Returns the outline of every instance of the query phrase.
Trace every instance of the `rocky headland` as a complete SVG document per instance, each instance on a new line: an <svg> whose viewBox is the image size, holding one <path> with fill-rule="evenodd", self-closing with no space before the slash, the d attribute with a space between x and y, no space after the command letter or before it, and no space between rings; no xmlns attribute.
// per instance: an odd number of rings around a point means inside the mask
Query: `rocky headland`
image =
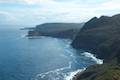
<svg viewBox="0 0 120 80"><path fill-rule="evenodd" d="M76 37L73 41L71 45L75 48L78 49L83 49L83 50L94 54L96 57L104 60L104 63L102 65L98 65L98 64L88 67L84 72L80 73L79 73L75 76L74 80L120 80L120 64L119 66L120 60L120 14L115 15L110 17L108 16L102 16L99 18L95 17L90 20L87 22L85 24L82 29L81 29Z"/></svg>
<svg viewBox="0 0 120 80"><path fill-rule="evenodd" d="M79 30L83 25L85 23L46 23L38 25L33 29L28 31L28 36L31 36L29 37L34 36L47 36L59 38L74 39L74 38L79 31Z"/></svg>

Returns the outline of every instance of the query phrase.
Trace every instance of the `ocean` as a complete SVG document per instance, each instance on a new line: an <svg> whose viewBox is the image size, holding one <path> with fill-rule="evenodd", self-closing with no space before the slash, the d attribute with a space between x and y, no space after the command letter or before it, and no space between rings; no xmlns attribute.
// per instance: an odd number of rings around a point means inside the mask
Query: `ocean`
<svg viewBox="0 0 120 80"><path fill-rule="evenodd" d="M85 68L89 66L97 63L98 64L102 64L102 60L98 59L93 55L87 52L80 50L73 49L70 45L72 41L68 39L61 39L49 37L42 36L37 38L29 38L24 35L27 35L27 31L18 29L13 29L1 28L0 31L0 80L70 80L77 72L85 70Z"/></svg>

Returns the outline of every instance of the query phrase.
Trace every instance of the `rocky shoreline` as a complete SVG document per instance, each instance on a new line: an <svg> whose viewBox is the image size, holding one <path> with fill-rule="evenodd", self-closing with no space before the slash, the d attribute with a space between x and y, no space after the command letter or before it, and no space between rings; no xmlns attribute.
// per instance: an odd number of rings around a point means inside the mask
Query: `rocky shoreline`
<svg viewBox="0 0 120 80"><path fill-rule="evenodd" d="M99 18L95 17L90 20L86 23L85 24L78 34L74 40L71 45L76 49L83 49L83 50L94 54L98 57L96 58L104 59L104 63L101 65L95 64L97 65L93 65L87 68L84 72L76 74L74 79L72 80L120 80L120 48L120 37L119 39L120 33L120 14L118 14L110 17L106 16L102 16Z"/></svg>
<svg viewBox="0 0 120 80"><path fill-rule="evenodd" d="M74 75L73 80L120 80L120 14L116 14L118 15L108 16L102 16L99 18L95 17L90 20L84 24L84 25L80 30L81 25L79 24L77 24L77 27L79 26L79 30L78 28L73 28L76 24L68 24L54 23L39 25L33 30L28 32L28 36L48 36L60 38L68 38L73 40L71 46L76 49L81 49L87 52L92 53L97 57L97 58L105 60L103 61L105 62L101 65L97 64L87 67L85 71L81 72L78 72L78 73ZM64 29L65 27L66 26L71 26L71 28ZM54 25L54 28L49 29L50 25L52 28ZM55 26L59 26L59 28L57 27ZM60 27L61 25L62 27L62 28ZM76 35L77 33L77 37Z"/></svg>
<svg viewBox="0 0 120 80"><path fill-rule="evenodd" d="M30 36L47 36L54 37L58 38L71 39L73 40L78 32L79 32L80 28L82 27L84 23L46 23L38 25L33 29L28 31L28 36L27 34L28 38Z"/></svg>

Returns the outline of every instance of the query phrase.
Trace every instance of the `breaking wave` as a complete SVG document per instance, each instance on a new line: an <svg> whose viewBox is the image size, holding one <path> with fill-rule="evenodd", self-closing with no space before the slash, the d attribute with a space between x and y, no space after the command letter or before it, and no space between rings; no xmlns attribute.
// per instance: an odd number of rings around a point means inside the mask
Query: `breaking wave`
<svg viewBox="0 0 120 80"><path fill-rule="evenodd" d="M69 65L66 67L61 68L53 70L43 73L37 74L34 79L35 80L72 80L75 75L80 72L84 71L86 68L85 67L81 69L73 70L75 71L70 71L72 68L72 62L69 62ZM90 58L98 64L103 64L103 60L99 59L96 58L93 54L86 52L82 53L82 55L84 55L86 57Z"/></svg>
<svg viewBox="0 0 120 80"><path fill-rule="evenodd" d="M86 52L85 52L82 54L86 57L90 58L98 64L103 64L103 60L96 58L93 54Z"/></svg>
<svg viewBox="0 0 120 80"><path fill-rule="evenodd" d="M34 79L35 80L63 80L64 77L68 75L67 74L63 72L66 70L72 69L71 68L71 62L69 62L69 66L57 69L43 73L39 74L38 73Z"/></svg>
<svg viewBox="0 0 120 80"><path fill-rule="evenodd" d="M79 69L75 71L71 72L69 72L67 76L64 77L64 80L72 80L74 76L78 73L82 72L87 68L82 68L84 69Z"/></svg>
<svg viewBox="0 0 120 80"><path fill-rule="evenodd" d="M63 45L64 50L66 53L67 54L62 54L62 56L67 58L68 56L70 59L68 66L62 68L51 70L47 72L41 73L36 75L32 80L72 80L75 75L80 72L84 71L86 68L87 67L83 67L79 69L77 68L78 69L73 69L72 64L76 63L79 64L81 63L76 60L76 55L74 55L76 52L77 51L72 48L71 47L70 45L71 41L67 40L63 40L68 44L64 46ZM99 64L103 64L103 60L96 58L93 54L86 52L84 52L80 54L82 55L82 56L89 59L95 63ZM44 38L43 36L42 38Z"/></svg>

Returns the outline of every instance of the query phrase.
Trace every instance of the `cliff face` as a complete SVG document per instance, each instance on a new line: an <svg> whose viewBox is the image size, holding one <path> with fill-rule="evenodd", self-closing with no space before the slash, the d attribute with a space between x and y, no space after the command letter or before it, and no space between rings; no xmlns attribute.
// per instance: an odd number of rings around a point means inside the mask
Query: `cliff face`
<svg viewBox="0 0 120 80"><path fill-rule="evenodd" d="M28 36L47 36L61 38L66 38L73 39L79 31L79 30L83 25L83 23L44 23L46 24L37 25L35 29L31 31L31 29L28 33Z"/></svg>
<svg viewBox="0 0 120 80"><path fill-rule="evenodd" d="M83 49L84 50L95 54L99 58L100 58L104 59L104 63L101 65L94 65L87 68L84 72L80 73L79 73L72 79L75 80L120 80L120 14L116 15L111 17L103 16L99 18L94 17L89 21L86 23L85 24L76 37L71 45L75 48L79 49Z"/></svg>
<svg viewBox="0 0 120 80"><path fill-rule="evenodd" d="M86 51L90 52L96 55L97 55L97 57L107 60L111 59L119 55L120 51L120 14L116 15L115 15L111 17L103 16L99 17L101 18L97 18L95 17L91 19L91 20L86 23L85 24L78 34L74 40L72 44L73 47L78 49L82 49Z"/></svg>

